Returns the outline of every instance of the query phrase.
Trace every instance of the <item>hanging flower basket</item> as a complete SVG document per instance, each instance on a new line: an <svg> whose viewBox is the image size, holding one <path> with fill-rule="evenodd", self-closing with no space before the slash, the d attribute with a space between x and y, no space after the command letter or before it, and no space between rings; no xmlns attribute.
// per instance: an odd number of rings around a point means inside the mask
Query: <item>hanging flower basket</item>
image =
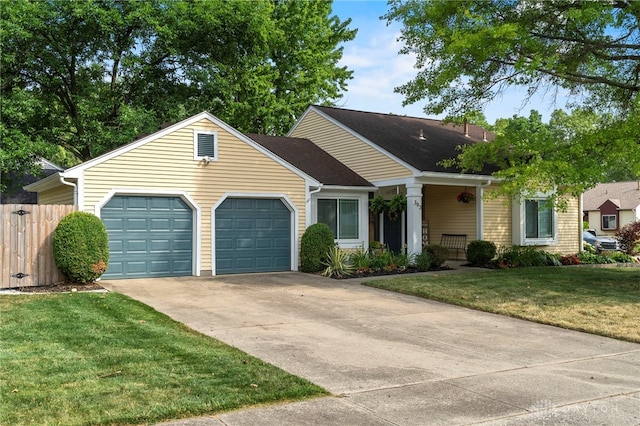
<svg viewBox="0 0 640 426"><path fill-rule="evenodd" d="M475 196L472 192L463 191L457 195L457 201L463 203L469 203L475 200Z"/></svg>

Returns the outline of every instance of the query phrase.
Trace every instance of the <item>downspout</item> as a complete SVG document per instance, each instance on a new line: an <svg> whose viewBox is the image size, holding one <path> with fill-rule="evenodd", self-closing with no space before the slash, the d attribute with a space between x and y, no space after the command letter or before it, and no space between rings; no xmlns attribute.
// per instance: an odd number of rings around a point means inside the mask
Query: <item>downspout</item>
<svg viewBox="0 0 640 426"><path fill-rule="evenodd" d="M484 216L483 211L484 213L484 208L482 200L483 196L483 188L490 186L493 180L489 179L488 178L487 182L482 184L477 187L477 190L479 190L479 194L477 194L478 203L477 204L477 228L476 226L477 239L482 239L483 227Z"/></svg>
<svg viewBox="0 0 640 426"><path fill-rule="evenodd" d="M584 245L582 241L583 239L582 235L583 229L583 218L584 214L583 209L583 194L581 193L579 197L579 205L578 207L579 221L578 239L579 243L579 252L583 252L584 250Z"/></svg>
<svg viewBox="0 0 640 426"><path fill-rule="evenodd" d="M312 218L311 203L311 196L321 191L323 187L323 184L320 184L317 188L311 191L307 192L306 207L306 223L305 228L311 225Z"/></svg>
<svg viewBox="0 0 640 426"><path fill-rule="evenodd" d="M63 175L59 175L60 183L61 183L65 185L70 186L74 188L73 197L73 202L74 206L78 206L78 189L76 184L74 183L65 181Z"/></svg>

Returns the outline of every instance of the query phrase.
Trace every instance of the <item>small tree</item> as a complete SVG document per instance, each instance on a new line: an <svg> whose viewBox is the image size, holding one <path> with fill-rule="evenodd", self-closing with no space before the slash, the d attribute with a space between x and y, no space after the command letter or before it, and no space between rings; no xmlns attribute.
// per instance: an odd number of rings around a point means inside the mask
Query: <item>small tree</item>
<svg viewBox="0 0 640 426"><path fill-rule="evenodd" d="M301 239L300 259L302 272L317 272L323 270L323 263L327 263L327 255L332 247L335 245L333 233L327 225L323 223L318 223L308 227Z"/></svg>
<svg viewBox="0 0 640 426"><path fill-rule="evenodd" d="M618 239L621 249L627 254L631 255L635 254L639 251L638 247L640 244L640 221L635 221L637 222L630 223L619 229L616 235Z"/></svg>
<svg viewBox="0 0 640 426"><path fill-rule="evenodd" d="M53 254L56 265L61 272L71 281L83 284L95 281L107 270L109 255L108 238L105 226L99 218L89 213L83 212L74 212L64 217L57 226L53 236Z"/></svg>

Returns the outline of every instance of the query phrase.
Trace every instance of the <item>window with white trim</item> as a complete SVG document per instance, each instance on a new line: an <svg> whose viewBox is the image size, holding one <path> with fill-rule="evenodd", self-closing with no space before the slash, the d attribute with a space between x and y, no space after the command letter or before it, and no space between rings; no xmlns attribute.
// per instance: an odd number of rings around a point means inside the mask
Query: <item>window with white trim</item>
<svg viewBox="0 0 640 426"><path fill-rule="evenodd" d="M554 208L548 204L546 194L539 197L526 199L519 203L514 203L513 216L513 244L518 245L536 245L540 246L549 245L554 245L558 243L558 215Z"/></svg>
<svg viewBox="0 0 640 426"><path fill-rule="evenodd" d="M603 215L602 218L602 229L605 230L613 230L617 229L617 220L616 215Z"/></svg>
<svg viewBox="0 0 640 426"><path fill-rule="evenodd" d="M525 200L525 239L546 239L553 238L554 230L554 219L553 210L546 206L546 200L535 199L537 200Z"/></svg>
<svg viewBox="0 0 640 426"><path fill-rule="evenodd" d="M217 132L211 131L194 130L194 160L217 161Z"/></svg>
<svg viewBox="0 0 640 426"><path fill-rule="evenodd" d="M336 199L318 199L317 204L317 222L327 224L332 231L337 240L359 239L359 199L346 199L338 198Z"/></svg>

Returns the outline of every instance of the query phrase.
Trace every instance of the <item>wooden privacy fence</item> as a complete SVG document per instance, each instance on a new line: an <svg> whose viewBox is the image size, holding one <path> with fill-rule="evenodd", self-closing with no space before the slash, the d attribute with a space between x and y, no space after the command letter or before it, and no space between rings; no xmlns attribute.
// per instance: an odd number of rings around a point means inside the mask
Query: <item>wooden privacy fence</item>
<svg viewBox="0 0 640 426"><path fill-rule="evenodd" d="M9 204L0 206L0 288L9 288L47 285L57 283L65 279L57 269L53 258L52 241L53 232L62 218L68 214L77 210L77 206L69 205L44 205Z"/></svg>

